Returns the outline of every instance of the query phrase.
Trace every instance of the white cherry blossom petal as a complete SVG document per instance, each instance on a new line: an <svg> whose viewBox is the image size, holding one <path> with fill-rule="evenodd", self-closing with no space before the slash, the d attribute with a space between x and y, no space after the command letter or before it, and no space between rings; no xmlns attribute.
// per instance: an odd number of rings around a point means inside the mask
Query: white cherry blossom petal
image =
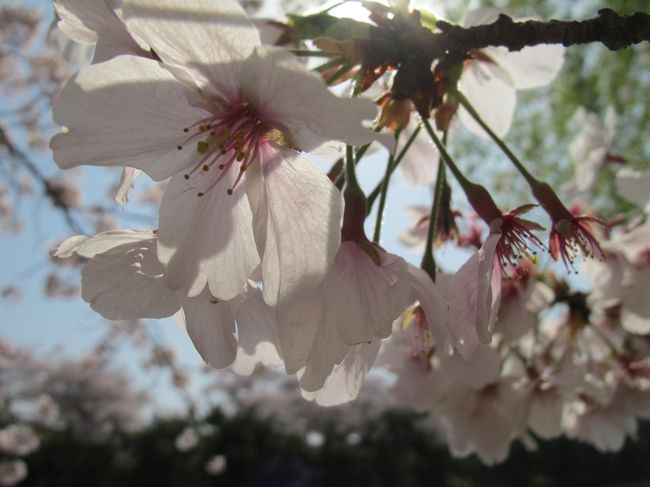
<svg viewBox="0 0 650 487"><path fill-rule="evenodd" d="M461 77L460 84L461 90L470 103L485 122L497 135L504 136L508 131L512 122L516 103L516 91L513 85L494 75L494 66L480 61L474 61ZM483 138L490 138L487 134L464 108L460 107L458 111L459 118L463 125L473 133Z"/></svg>
<svg viewBox="0 0 650 487"><path fill-rule="evenodd" d="M236 318L238 334L238 351L236 360L232 365L232 370L241 375L251 375L254 371L258 364L265 366L278 366L284 364L280 354L280 341L278 328L275 320L273 311L264 301L261 291L257 287L252 287L247 291L243 302L239 307L236 314Z"/></svg>
<svg viewBox="0 0 650 487"><path fill-rule="evenodd" d="M309 392L302 390L303 397L313 401L322 406L336 406L356 399L367 375L375 361L380 347L380 341L375 341L368 344L361 344L350 347L342 362L334 367L333 373L326 379L323 388L315 392Z"/></svg>
<svg viewBox="0 0 650 487"><path fill-rule="evenodd" d="M626 287L623 293L621 305L621 324L624 329L630 333L645 335L650 333L650 299L648 299L648 290L647 283L650 282L650 268L641 272L638 278L638 282Z"/></svg>
<svg viewBox="0 0 650 487"><path fill-rule="evenodd" d="M121 18L118 2L111 2L107 0L55 0L54 7L60 19L58 27L65 35L74 41L84 44L95 44L94 63L102 62L122 54L131 54L149 57L148 48L143 49L128 32Z"/></svg>
<svg viewBox="0 0 650 487"><path fill-rule="evenodd" d="M236 357L237 351L237 340L235 334L235 319L228 301L220 301L210 296L207 291L194 298L182 298L182 304L188 333L195 347L205 362L216 368L225 368L232 364Z"/></svg>
<svg viewBox="0 0 650 487"><path fill-rule="evenodd" d="M617 193L624 198L636 204L641 208L645 208L646 213L650 213L650 171L643 172L625 168L618 171L616 178Z"/></svg>
<svg viewBox="0 0 650 487"><path fill-rule="evenodd" d="M314 338L310 353L307 359L304 371L299 381L300 388L308 392L313 392L322 388L326 379L330 376L335 365L340 364L343 360L349 348L343 340L340 333L338 323L332 318L327 310L320 322Z"/></svg>
<svg viewBox="0 0 650 487"><path fill-rule="evenodd" d="M491 333L498 309L498 298L500 294L500 281L498 291L493 274L498 274L500 280L500 269L497 262L495 271L496 246L501 234L492 234L486 240L481 249L466 262L452 278L450 286L450 319L449 330L456 347L466 359L470 357L480 343L491 343Z"/></svg>
<svg viewBox="0 0 650 487"><path fill-rule="evenodd" d="M435 146L422 130L415 138L399 165L401 173L408 185L415 186L429 186L433 184L436 178L440 156ZM400 136L404 144L409 139L417 124L412 122L407 127Z"/></svg>
<svg viewBox="0 0 650 487"><path fill-rule="evenodd" d="M259 259L253 238L251 212L243 185L237 185L231 195L226 190L231 187L236 176L235 171L228 171L217 185L209 189L201 187L196 188L180 174L171 179L161 202L158 256L167 269L167 278L170 286L191 296L199 295L207 283L212 294L219 299L230 299L240 293L252 272L259 263ZM205 184L210 184L210 180L205 177ZM203 196L197 196L203 190Z"/></svg>
<svg viewBox="0 0 650 487"><path fill-rule="evenodd" d="M309 295L277 311L277 320L282 354L285 361L285 367L287 374L293 374L306 365L318 329L324 326L325 316L325 310L321 286Z"/></svg>
<svg viewBox="0 0 650 487"><path fill-rule="evenodd" d="M59 19L57 26L67 37L76 42L87 44L92 44L96 42L98 38L97 32L103 29L107 23L107 19L109 12L105 0L56 0L52 3Z"/></svg>
<svg viewBox="0 0 650 487"><path fill-rule="evenodd" d="M481 8L469 10L462 19L460 23L463 27L473 27L473 26L490 24L496 21L500 14L511 15L509 11L504 9L492 8L488 7L486 8Z"/></svg>
<svg viewBox="0 0 650 487"><path fill-rule="evenodd" d="M563 399L557 394L550 392L539 397L534 397L531 402L529 416L528 420L530 428L543 439L550 439L558 437L562 434L562 417L564 406Z"/></svg>
<svg viewBox="0 0 650 487"><path fill-rule="evenodd" d="M114 199L121 207L125 207L128 202L128 196L130 191L133 187L135 180L141 175L142 171L134 168L126 167L123 171L120 180Z"/></svg>
<svg viewBox="0 0 650 487"><path fill-rule="evenodd" d="M251 24L242 8L233 0L190 2L179 0L124 0L124 18L129 31L133 32L146 41L165 64L186 71L198 85L208 93L228 99L238 96L240 81L240 62L247 58L260 41L257 29Z"/></svg>
<svg viewBox="0 0 650 487"><path fill-rule="evenodd" d="M54 159L60 167L65 169L84 164L107 166L129 166L144 170L155 180L165 179L192 165L198 155L189 148L178 151L177 147L184 138L183 128L205 117L206 111L192 106L187 102L185 89L181 83L155 61L131 56L121 56L108 62L86 67L68 81L55 100L53 114L55 121L68 129L51 140Z"/></svg>
<svg viewBox="0 0 650 487"><path fill-rule="evenodd" d="M181 307L177 297L167 285L163 275L164 270L156 256L156 243L154 238L147 240L119 245L103 253L94 255L82 270L82 297L96 311L106 318L113 320L123 320L149 318L161 318L173 315Z"/></svg>
<svg viewBox="0 0 650 487"><path fill-rule="evenodd" d="M489 48L489 54L509 75L515 88L519 90L528 89L548 85L558 74L563 64L565 48L557 44L544 44L536 46L526 47L519 51L509 51L505 48Z"/></svg>
<svg viewBox="0 0 650 487"><path fill-rule="evenodd" d="M343 340L348 344L352 345L386 337L390 335L393 323L412 301L406 262L401 258L378 249L376 251L380 261L376 262L355 241L346 241L341 244L331 271L324 281L324 299L333 320L337 323Z"/></svg>
<svg viewBox="0 0 650 487"><path fill-rule="evenodd" d="M247 172L246 185L253 214L255 239L259 253L262 258L263 286L264 297L269 305L281 307L311 292L318 286L333 262L340 240L339 228L342 215L342 199L340 193L322 171L311 161L301 157L291 150L265 150L260 159L260 164L252 166Z"/></svg>
<svg viewBox="0 0 650 487"><path fill-rule="evenodd" d="M61 258L66 258L71 256L75 253L85 258L91 259L96 255L107 251L115 247L127 244L134 244L155 238L154 232L150 231L126 230L116 230L101 233L91 237L81 235L70 237L60 244L53 254L53 256Z"/></svg>
<svg viewBox="0 0 650 487"><path fill-rule="evenodd" d="M245 62L242 74L242 89L247 98L263 113L270 118L282 121L283 126L288 130L290 140L299 150L310 151L333 139L339 140L352 145L358 145L370 142L374 139L374 133L361 125L360 120L371 120L377 115L377 107L369 100L359 99L343 99L336 96L329 91L316 73L306 71L296 58L285 50L277 48L260 47Z"/></svg>

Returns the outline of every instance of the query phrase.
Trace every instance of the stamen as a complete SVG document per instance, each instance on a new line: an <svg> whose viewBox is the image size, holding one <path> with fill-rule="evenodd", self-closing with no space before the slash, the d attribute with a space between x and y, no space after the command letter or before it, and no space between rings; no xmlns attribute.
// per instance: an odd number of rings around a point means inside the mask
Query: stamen
<svg viewBox="0 0 650 487"><path fill-rule="evenodd" d="M203 141L199 141L197 144L197 152L202 155L205 155L209 150L209 144Z"/></svg>
<svg viewBox="0 0 650 487"><path fill-rule="evenodd" d="M244 172L258 159L260 143L276 142L284 137L281 131L275 129L271 129L263 123L254 109L248 103L240 103L229 107L223 107L224 111L219 114L206 117L183 129L188 137L176 147L179 151L189 142L196 143L196 150L202 157L187 174L184 174L184 179L189 180L198 172L204 177L213 165L217 166L219 171L207 180L207 185L201 184L201 191L196 194L199 198L216 186L225 177L228 170L235 168L239 171L231 186L226 190L228 195L232 195L237 185L241 182ZM275 137L267 137L270 132Z"/></svg>

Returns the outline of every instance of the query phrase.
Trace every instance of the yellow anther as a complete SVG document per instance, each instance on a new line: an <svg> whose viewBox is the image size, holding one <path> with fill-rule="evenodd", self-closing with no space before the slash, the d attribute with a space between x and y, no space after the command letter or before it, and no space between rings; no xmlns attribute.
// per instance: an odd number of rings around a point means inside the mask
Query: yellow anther
<svg viewBox="0 0 650 487"><path fill-rule="evenodd" d="M203 165L202 168L203 171L206 172L209 170L209 166L207 165Z"/></svg>
<svg viewBox="0 0 650 487"><path fill-rule="evenodd" d="M209 150L209 144L203 141L199 141L198 143L197 141L197 151L198 153L203 155L207 153Z"/></svg>
<svg viewBox="0 0 650 487"><path fill-rule="evenodd" d="M528 252L524 250L523 253L529 261L535 265L537 265L538 261L538 259L536 255L533 255Z"/></svg>
<svg viewBox="0 0 650 487"><path fill-rule="evenodd" d="M288 146L289 142L282 131L278 129L274 128L269 130L266 134L267 139L277 145L282 146Z"/></svg>
<svg viewBox="0 0 650 487"><path fill-rule="evenodd" d="M404 331L410 324L414 317L415 307L413 306L409 308L408 308L406 312L404 313L402 322L401 327L402 331Z"/></svg>

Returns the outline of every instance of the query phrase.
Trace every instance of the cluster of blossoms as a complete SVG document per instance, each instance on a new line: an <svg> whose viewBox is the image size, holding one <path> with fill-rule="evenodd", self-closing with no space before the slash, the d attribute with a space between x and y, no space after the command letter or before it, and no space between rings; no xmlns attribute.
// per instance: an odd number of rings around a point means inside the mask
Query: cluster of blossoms
<svg viewBox="0 0 650 487"><path fill-rule="evenodd" d="M623 235L625 251L611 240L600 244L597 230L607 226L595 217L573 214L548 185L532 176L499 138L509 129L518 91L549 83L562 66L563 48L538 45L513 54L499 47L431 58L418 39L431 34L417 10L368 2L371 24L356 23L352 39L330 29L306 37L308 17L298 17L271 36L268 23L254 24L235 1L197 2L139 0L103 1L55 0L60 29L74 41L96 45L93 62L68 80L54 101L53 118L65 128L50 141L55 161L63 169L86 164L125 167L118 194L122 202L140 171L157 181L167 180L156 230L117 230L69 238L54 251L55 258L83 257L82 296L98 313L111 320L162 318L179 314L197 351L208 364L250 375L258 365L283 367L296 376L303 396L325 406L354 400L373 364L395 373L395 395L407 405L435 411L442 419L452 451L460 455L476 452L486 463L504 459L513 438L534 444L530 431L545 439L565 433L592 442L602 449L618 449L645 409L643 333L650 324L637 287L647 263L647 233ZM527 204L503 212L484 187L469 180L451 159L444 145L457 121L502 145L551 222L548 245L538 236L544 227L521 216L537 205ZM416 232L426 243L420 268L378 245L390 176L399 163L410 183L436 185L431 211L418 221ZM570 292L565 282L531 266L545 250L573 271L578 254L603 260L611 253L622 260L612 281L623 275L618 288L610 283L599 291L607 305L600 316L582 294ZM480 248L453 276L438 272L433 247L458 235L445 171L449 169L478 218L467 243ZM356 180L355 167L370 144L385 144L391 154L381 187L367 199ZM328 176L303 153L341 142L346 145L345 164L336 163ZM307 54L332 58L311 72L296 55L298 44L312 39ZM364 226L368 209L378 196L380 205L373 241L367 238ZM500 13L492 9L467 16L466 26L492 22ZM352 81L352 98L337 97L328 85ZM598 436L600 421L615 421L615 435ZM539 315L553 305L566 305L565 317ZM385 90L375 105L370 96L372 86ZM178 441L183 448L192 443L191 431ZM638 253L629 255L629 239L639 243ZM332 21L325 10L315 17ZM490 231L483 241L479 227Z"/></svg>
<svg viewBox="0 0 650 487"><path fill-rule="evenodd" d="M142 424L141 408L145 403L145 395L133 390L128 378L109 367L108 355L97 350L87 356L77 359L71 359L59 353L44 360L36 357L29 351L0 339L0 485L9 487L18 484L28 475L29 455L40 448L40 434L65 430L95 441L101 440L114 430L130 430Z"/></svg>

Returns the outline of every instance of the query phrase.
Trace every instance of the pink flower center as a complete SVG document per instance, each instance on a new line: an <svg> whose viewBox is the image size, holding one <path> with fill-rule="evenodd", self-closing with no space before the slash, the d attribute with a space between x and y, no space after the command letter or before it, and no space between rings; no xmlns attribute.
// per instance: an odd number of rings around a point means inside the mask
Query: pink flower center
<svg viewBox="0 0 650 487"><path fill-rule="evenodd" d="M196 177L205 177L208 173L217 174L210 181L206 188L196 194L199 198L218 184L228 171L238 171L233 185L227 189L227 194L232 194L234 189L241 180L245 172L258 158L261 148L266 144L274 142L282 144L286 143L284 136L280 130L273 128L263 121L257 110L244 100L229 105L221 112L202 119L190 126L183 129L184 133L188 134L186 139L177 147L179 151L184 149L187 144L196 144L194 149L199 154L200 158L196 164L184 177L187 181Z"/></svg>
<svg viewBox="0 0 650 487"><path fill-rule="evenodd" d="M580 250L586 257L606 260L606 255L602 250L592 228L589 223L594 223L606 227L606 224L597 219L589 217L579 216L571 219L564 219L554 222L550 237L550 251L552 256L556 261L560 257L568 270L578 274L573 264L576 256Z"/></svg>
<svg viewBox="0 0 650 487"><path fill-rule="evenodd" d="M524 219L518 218L516 210L502 214L501 218L496 220L491 223L492 231L501 233L501 237L497 244L496 253L501 269L507 277L509 274L509 269L515 269L522 265L520 261L524 256L533 263L537 262L537 249L544 249L544 245L532 231L541 229L541 227L535 223Z"/></svg>
<svg viewBox="0 0 650 487"><path fill-rule="evenodd" d="M431 356L434 346L433 337L429 329L427 319L423 309L418 305L413 311L413 324L412 347L412 357L423 357L427 359Z"/></svg>

